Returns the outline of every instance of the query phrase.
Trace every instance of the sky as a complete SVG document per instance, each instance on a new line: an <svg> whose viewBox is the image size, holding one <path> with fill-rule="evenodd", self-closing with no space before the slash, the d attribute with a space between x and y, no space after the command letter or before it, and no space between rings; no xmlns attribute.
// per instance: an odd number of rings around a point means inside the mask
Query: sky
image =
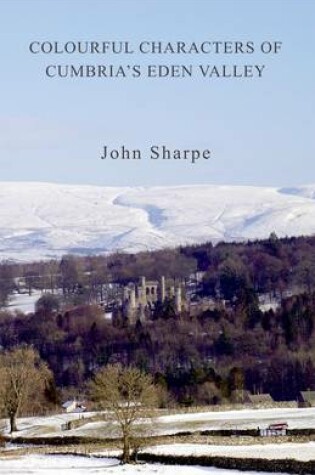
<svg viewBox="0 0 315 475"><path fill-rule="evenodd" d="M134 186L208 184L275 186L291 186L315 183L315 64L314 57L315 35L315 2L311 0L0 0L0 57L1 61L0 116L0 181L35 181L112 186ZM199 45L204 42L251 42L255 45L253 54L139 54L139 44L144 41L175 44L179 41ZM30 53L30 44L78 42L126 41L133 50L132 54L115 55L111 53L92 55ZM140 78L48 78L45 72L47 65L113 65L115 71L120 66L137 65L142 69ZM199 65L221 68L223 64L244 70L244 65L265 65L261 78L202 78ZM171 150L195 149L211 151L211 158L197 160L150 160L150 149L152 145L165 146ZM192 65L193 77L170 77L148 78L146 72L148 65ZM141 150L141 160L100 159L103 147L120 150L123 145L127 148ZM282 42L277 54L260 52L263 42Z"/></svg>

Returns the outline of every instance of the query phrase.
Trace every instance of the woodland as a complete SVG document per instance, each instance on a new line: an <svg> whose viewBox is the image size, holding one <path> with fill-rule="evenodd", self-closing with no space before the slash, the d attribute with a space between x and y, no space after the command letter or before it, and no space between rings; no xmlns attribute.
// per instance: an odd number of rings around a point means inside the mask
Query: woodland
<svg viewBox="0 0 315 475"><path fill-rule="evenodd" d="M118 253L96 256L65 256L60 260L26 263L1 262L0 267L0 345L1 353L20 346L33 347L54 377L47 390L50 401L57 405L65 396L84 397L87 383L99 368L116 363L137 368L152 377L159 389L159 406L179 405L221 404L232 400L235 390L247 390L253 393L268 393L277 401L297 400L300 391L315 388L315 237L279 238L273 233L267 240L196 245L135 254ZM112 321L104 318L104 308L100 303L104 302L115 311L115 297L122 285L137 281L143 274L149 279L157 279L161 276L181 282L190 301L201 302L205 299L212 299L214 308L192 314L187 310L176 314L172 298L156 306L150 319L131 325L122 318ZM13 292L26 291L30 293L39 289L42 293L32 313L11 312L7 305ZM267 309L261 306L262 299L278 304Z"/></svg>

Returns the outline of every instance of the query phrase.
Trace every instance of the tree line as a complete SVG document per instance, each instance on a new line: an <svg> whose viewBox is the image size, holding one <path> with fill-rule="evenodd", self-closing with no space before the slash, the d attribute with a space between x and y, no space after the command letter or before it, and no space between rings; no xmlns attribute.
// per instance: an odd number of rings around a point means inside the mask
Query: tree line
<svg viewBox="0 0 315 475"><path fill-rule="evenodd" d="M34 314L13 316L4 313L0 319L0 342L2 349L9 350L20 344L32 346L51 369L58 387L67 387L76 393L83 389L86 381L92 376L94 370L104 365L118 363L127 366L132 365L151 375L164 389L164 405L171 401L183 404L215 404L228 401L235 389L247 389L255 393L268 392L277 400L289 400L296 399L300 390L315 389L315 354L314 349L315 327L315 293L305 293L284 299L279 309L263 312L259 309L257 297L248 291L238 296L230 307L220 307L202 312L194 317L184 312L180 315L173 312L159 314L153 319L132 326L125 323L116 326L104 318L103 311L99 306L83 305L61 312L39 308Z"/></svg>
<svg viewBox="0 0 315 475"><path fill-rule="evenodd" d="M159 404L216 404L230 400L235 389L247 389L253 392L268 392L277 400L296 399L300 390L315 389L314 373L315 357L314 346L315 292L315 237L279 238L272 234L269 239L244 243L210 243L136 254L115 253L109 256L65 256L59 261L20 264L2 263L0 267L0 281L3 309L0 315L0 344L3 352L22 344L33 347L52 372L56 386L66 388L75 393L84 390L86 383L98 368L115 363L138 368L151 376L159 385ZM203 272L194 290L196 299L211 297L215 302L215 308L192 315L186 311L176 315L172 300L156 308L150 320L132 326L123 321L115 325L105 319L103 309L96 303L115 292L115 286L137 281L140 275L156 279L161 276L189 281L196 272ZM14 317L6 310L5 303L13 289L18 290L20 276L31 293L35 289L48 291L37 303L35 312L27 315L18 312ZM258 300L264 293L278 298L279 308L262 312Z"/></svg>
<svg viewBox="0 0 315 475"><path fill-rule="evenodd" d="M244 243L230 243L220 242L215 245L208 243L163 250L133 254L118 252L110 255L86 256L65 255L61 260L55 260L26 263L1 262L0 267L0 305L5 306L12 292L27 288L30 293L35 289L52 293L60 291L70 304L83 304L102 300L108 290L108 283L125 284L136 281L143 274L149 279L157 279L162 276L169 278L185 279L197 272L204 272L202 291L206 295L217 296L230 300L244 287L253 289L258 294L269 293L281 296L291 289L310 292L315 290L315 237L303 237L278 238L273 232L268 239L251 241Z"/></svg>

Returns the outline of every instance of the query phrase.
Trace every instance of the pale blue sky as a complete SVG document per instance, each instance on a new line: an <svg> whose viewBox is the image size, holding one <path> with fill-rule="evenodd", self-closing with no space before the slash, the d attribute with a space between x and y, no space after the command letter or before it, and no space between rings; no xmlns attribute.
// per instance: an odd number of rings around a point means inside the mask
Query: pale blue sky
<svg viewBox="0 0 315 475"><path fill-rule="evenodd" d="M0 0L0 56L1 60L0 119L0 180L45 181L107 185L146 185L207 183L267 185L280 186L315 182L315 25L315 0L40 0ZM283 41L281 53L276 56L265 56L258 52L238 58L226 54L225 63L267 64L263 78L248 80L214 80L195 78L177 79L107 79L47 79L44 74L44 65L59 63L79 63L76 56L31 55L28 50L30 41L79 41L125 40L135 44L142 40L195 42L220 40L254 41L256 46L265 40ZM213 159L195 164L143 160L138 162L122 163L99 160L102 144L129 146L146 150L150 144L163 144L171 147L210 148L213 152ZM86 64L123 63L146 64L148 58L134 54L132 58L105 56L84 56L80 61ZM218 64L223 58L213 55L194 57L172 57L174 63ZM150 62L169 62L170 58L154 56Z"/></svg>

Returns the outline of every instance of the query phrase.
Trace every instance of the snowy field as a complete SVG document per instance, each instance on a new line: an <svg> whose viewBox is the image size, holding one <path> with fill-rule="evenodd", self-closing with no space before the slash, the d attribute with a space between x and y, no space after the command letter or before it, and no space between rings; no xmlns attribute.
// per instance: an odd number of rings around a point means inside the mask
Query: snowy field
<svg viewBox="0 0 315 475"><path fill-rule="evenodd" d="M188 430L194 426L205 429L248 429L265 428L271 423L275 423L284 421L287 422L290 429L294 428L298 429L315 427L315 407L309 408L281 408L259 409L245 409L230 411L218 411L165 416L158 418L157 423L161 428L162 425L175 427L178 429Z"/></svg>
<svg viewBox="0 0 315 475"><path fill-rule="evenodd" d="M1 182L0 187L0 257L6 259L27 260L58 257L66 253L97 253L116 250L137 251L209 241L228 240L239 240L268 237L274 230L278 236L305 235L315 233L315 185L279 189L270 187L199 185L194 186L121 188L43 183L17 183Z"/></svg>
<svg viewBox="0 0 315 475"><path fill-rule="evenodd" d="M85 457L67 456L30 455L17 458L0 458L0 471L1 475L21 474L35 474L33 475L48 474L52 475L69 474L83 475L87 473L102 473L106 468L106 473L114 473L116 472L111 472L110 467L118 464L118 460L90 458Z"/></svg>
<svg viewBox="0 0 315 475"><path fill-rule="evenodd" d="M307 443L294 443L272 444L234 445L229 446L217 445L177 444L167 445L163 445L146 449L144 451L156 454L171 455L194 455L198 456L202 455L213 456L219 456L241 458L285 459L294 459L304 461L315 460L315 442L311 442Z"/></svg>
<svg viewBox="0 0 315 475"><path fill-rule="evenodd" d="M13 312L18 311L25 313L25 314L35 312L35 305L37 301L43 294L39 291L35 291L33 290L31 296L27 293L18 294L18 293L11 294L9 303L7 309Z"/></svg>
<svg viewBox="0 0 315 475"><path fill-rule="evenodd" d="M134 475L138 474L157 475L198 475L204 474L223 475L235 475L243 473L235 470L226 470L209 467L187 466L173 466L154 464L120 465L118 459L110 458L89 457L65 455L31 455L2 457L0 452L0 475L23 474L43 475L48 474L53 475L58 474L67 475L74 474L78 475L103 473L115 475ZM295 459L302 461L315 460L315 442L300 444L295 443L240 446L227 446L180 444L162 445L144 450L155 454L172 455L199 455L234 457L240 458ZM248 471L247 475L253 475L258 472Z"/></svg>
<svg viewBox="0 0 315 475"><path fill-rule="evenodd" d="M155 418L152 425L149 424L153 435L173 434L177 432L184 431L204 430L211 429L239 429L266 428L270 423L287 422L289 429L300 428L315 428L315 408L273 408L271 409L248 409L229 411L220 411L180 414L159 417ZM83 415L73 414L62 414L46 417L42 417L22 418L18 420L18 425L19 431L13 435L18 436L29 437L42 435L47 436L54 436L58 435L67 436L78 435L76 436L108 437L109 433L109 427L107 422L101 420L97 421L90 420L96 413L84 413ZM64 422L84 417L86 423L80 427L66 432L61 430L61 426ZM4 420L1 425L5 425Z"/></svg>
<svg viewBox="0 0 315 475"><path fill-rule="evenodd" d="M155 464L121 465L117 465L117 460L113 459L101 459L80 457L68 456L54 456L32 455L14 459L0 459L0 471L1 475L29 474L40 475L70 475L101 474L124 475L201 475L209 474L218 475L234 475L242 473L234 470L225 470L207 467L181 466L171 466ZM245 472L249 475L257 474L255 472Z"/></svg>
<svg viewBox="0 0 315 475"><path fill-rule="evenodd" d="M0 475L22 474L31 474L38 475L47 474L78 475L103 473L133 475L137 474L174 475L199 475L209 473L219 475L236 474L241 472L202 467L183 467L151 464L127 465L121 466L116 459L106 459L109 454L116 456L117 452L102 451L95 454L105 458L65 456L31 455L19 457L12 455L4 457L5 450L0 459ZM286 421L290 428L309 428L315 426L315 408L300 409L296 408L288 409L284 408L259 410L249 409L236 411L219 411L183 414L177 414L156 418L153 424L153 434L170 434L183 430L205 429L266 427L272 422ZM147 452L169 455L198 455L276 459L292 458L303 461L315 460L315 442L297 443L269 443L264 439L264 444L240 445L238 439L231 438L231 445L183 444L174 443L169 445L161 445L143 449ZM62 432L60 427L63 422L79 418L78 414L63 414L47 417L25 418L18 420L19 431L13 435L19 436L58 435L79 435L108 436L108 424L103 421L90 421L96 413L85 413L86 424L79 428L70 431ZM238 444L233 445L234 439ZM14 448L8 445L7 449ZM256 472L247 472L249 475Z"/></svg>

